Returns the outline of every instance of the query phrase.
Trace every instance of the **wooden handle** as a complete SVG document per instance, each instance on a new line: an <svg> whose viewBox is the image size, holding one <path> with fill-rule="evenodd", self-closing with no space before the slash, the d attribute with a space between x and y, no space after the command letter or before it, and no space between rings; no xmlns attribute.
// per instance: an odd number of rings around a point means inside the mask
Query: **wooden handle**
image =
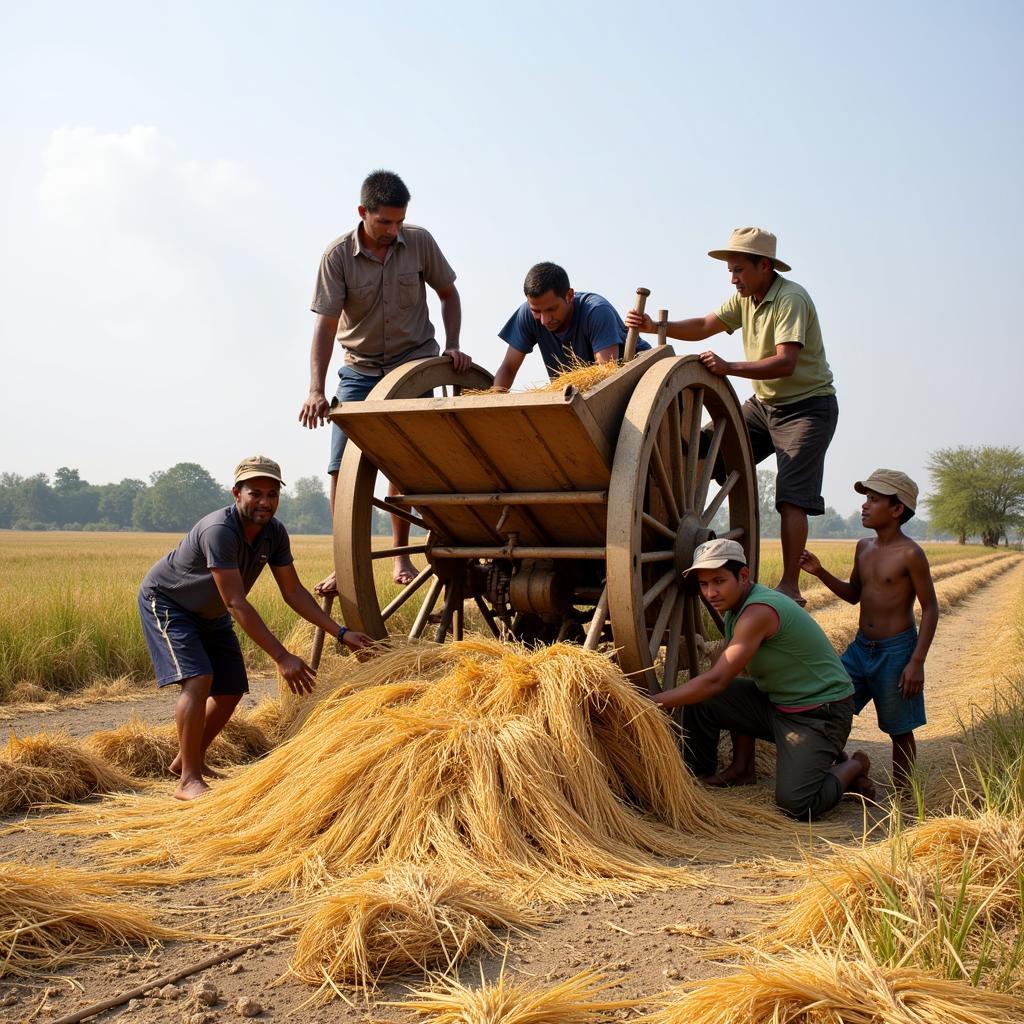
<svg viewBox="0 0 1024 1024"><path fill-rule="evenodd" d="M635 327L628 330L624 349L623 362L627 362L633 359L636 353L636 348L639 332ZM644 287L640 287L636 289L637 299L633 310L643 315L647 298L650 294L650 290Z"/></svg>
<svg viewBox="0 0 1024 1024"><path fill-rule="evenodd" d="M658 330L657 334L659 347L666 345L667 341L668 310L662 309L658 311Z"/></svg>
<svg viewBox="0 0 1024 1024"><path fill-rule="evenodd" d="M321 659L325 636L324 630L318 627L315 632L313 642L310 660L310 666L317 671ZM334 598L334 594L328 594L323 597L321 605L324 614L329 615L333 604Z"/></svg>

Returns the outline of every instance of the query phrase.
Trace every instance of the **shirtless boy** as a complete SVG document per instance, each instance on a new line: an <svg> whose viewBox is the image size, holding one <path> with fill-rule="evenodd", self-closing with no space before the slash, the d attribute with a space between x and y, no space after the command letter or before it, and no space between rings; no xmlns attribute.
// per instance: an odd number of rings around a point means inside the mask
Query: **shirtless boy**
<svg viewBox="0 0 1024 1024"><path fill-rule="evenodd" d="M925 660L936 630L938 606L927 558L922 549L900 529L914 514L919 488L904 472L879 468L868 478L853 485L865 498L861 510L862 525L875 531L876 537L859 540L850 581L840 580L824 569L816 556L805 550L800 558L801 569L819 578L839 598L860 606L858 633L841 658L854 684L854 709L857 714L873 699L880 729L891 736L893 747L893 779L900 789L908 786L916 758L915 730L926 723L923 692ZM915 626L914 610L915 598L922 609L920 633Z"/></svg>

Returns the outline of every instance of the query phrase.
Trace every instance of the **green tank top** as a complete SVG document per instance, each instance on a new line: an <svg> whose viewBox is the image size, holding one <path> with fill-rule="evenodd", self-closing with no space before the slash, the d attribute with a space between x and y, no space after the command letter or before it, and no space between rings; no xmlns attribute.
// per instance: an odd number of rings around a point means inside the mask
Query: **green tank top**
<svg viewBox="0 0 1024 1024"><path fill-rule="evenodd" d="M775 634L763 642L748 664L746 672L773 703L781 707L796 707L826 703L849 696L853 691L852 683L831 643L811 615L789 598L760 584L754 584L745 602L736 612L725 613L725 635L727 642L732 640L737 618L750 604L764 604L774 609L779 616L780 624Z"/></svg>

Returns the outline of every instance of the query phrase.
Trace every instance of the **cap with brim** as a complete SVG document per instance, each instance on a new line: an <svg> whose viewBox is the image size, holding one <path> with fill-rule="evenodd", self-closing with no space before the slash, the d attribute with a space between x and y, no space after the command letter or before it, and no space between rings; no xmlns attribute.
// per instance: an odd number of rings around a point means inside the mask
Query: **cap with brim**
<svg viewBox="0 0 1024 1024"><path fill-rule="evenodd" d="M752 227L736 228L732 233L725 248L707 252L710 257L721 260L727 260L734 254L752 255L770 259L775 269L784 272L790 271L791 267L776 257L777 240L775 235L763 229Z"/></svg>
<svg viewBox="0 0 1024 1024"><path fill-rule="evenodd" d="M233 478L235 485L246 480L261 477L272 478L284 486L279 464L275 461L260 455L245 458L236 467Z"/></svg>
<svg viewBox="0 0 1024 1024"><path fill-rule="evenodd" d="M908 476L900 471L885 469L877 469L865 480L855 482L854 489L859 493L864 494L870 491L887 496L893 496L909 510L916 511L916 507L919 491L917 484Z"/></svg>
<svg viewBox="0 0 1024 1024"><path fill-rule="evenodd" d="M746 565L747 561L745 553L742 547L737 541L722 538L710 540L696 547L694 551L693 562L683 575L698 569L710 569L719 568L732 560Z"/></svg>

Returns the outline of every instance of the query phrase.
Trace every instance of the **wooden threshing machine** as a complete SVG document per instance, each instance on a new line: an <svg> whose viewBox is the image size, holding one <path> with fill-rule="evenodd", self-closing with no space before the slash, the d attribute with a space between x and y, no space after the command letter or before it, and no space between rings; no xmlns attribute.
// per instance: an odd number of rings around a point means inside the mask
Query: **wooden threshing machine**
<svg viewBox="0 0 1024 1024"><path fill-rule="evenodd" d="M409 633L438 640L461 636L466 602L472 603L494 635L532 642L576 641L590 648L612 642L622 669L652 691L674 685L678 672L699 664L699 641L706 619L696 581L682 578L696 545L714 536L712 524L721 508L728 524L716 534L740 541L756 579L758 552L758 502L755 470L737 396L728 382L707 372L696 356L677 357L664 343L627 361L615 374L583 393L570 386L562 392L462 394L490 387L493 377L478 366L457 378L445 357L404 364L383 378L364 402L338 405L329 416L350 438L341 463L334 529L335 561L344 622L378 639L386 636L399 608L421 590L424 595ZM373 545L373 508L394 513L429 532L401 549ZM382 586L374 574L375 561L391 558L401 552L422 555L427 565L405 587ZM376 494L378 471L398 488L398 496L383 499ZM717 455L727 472L713 480Z"/></svg>

